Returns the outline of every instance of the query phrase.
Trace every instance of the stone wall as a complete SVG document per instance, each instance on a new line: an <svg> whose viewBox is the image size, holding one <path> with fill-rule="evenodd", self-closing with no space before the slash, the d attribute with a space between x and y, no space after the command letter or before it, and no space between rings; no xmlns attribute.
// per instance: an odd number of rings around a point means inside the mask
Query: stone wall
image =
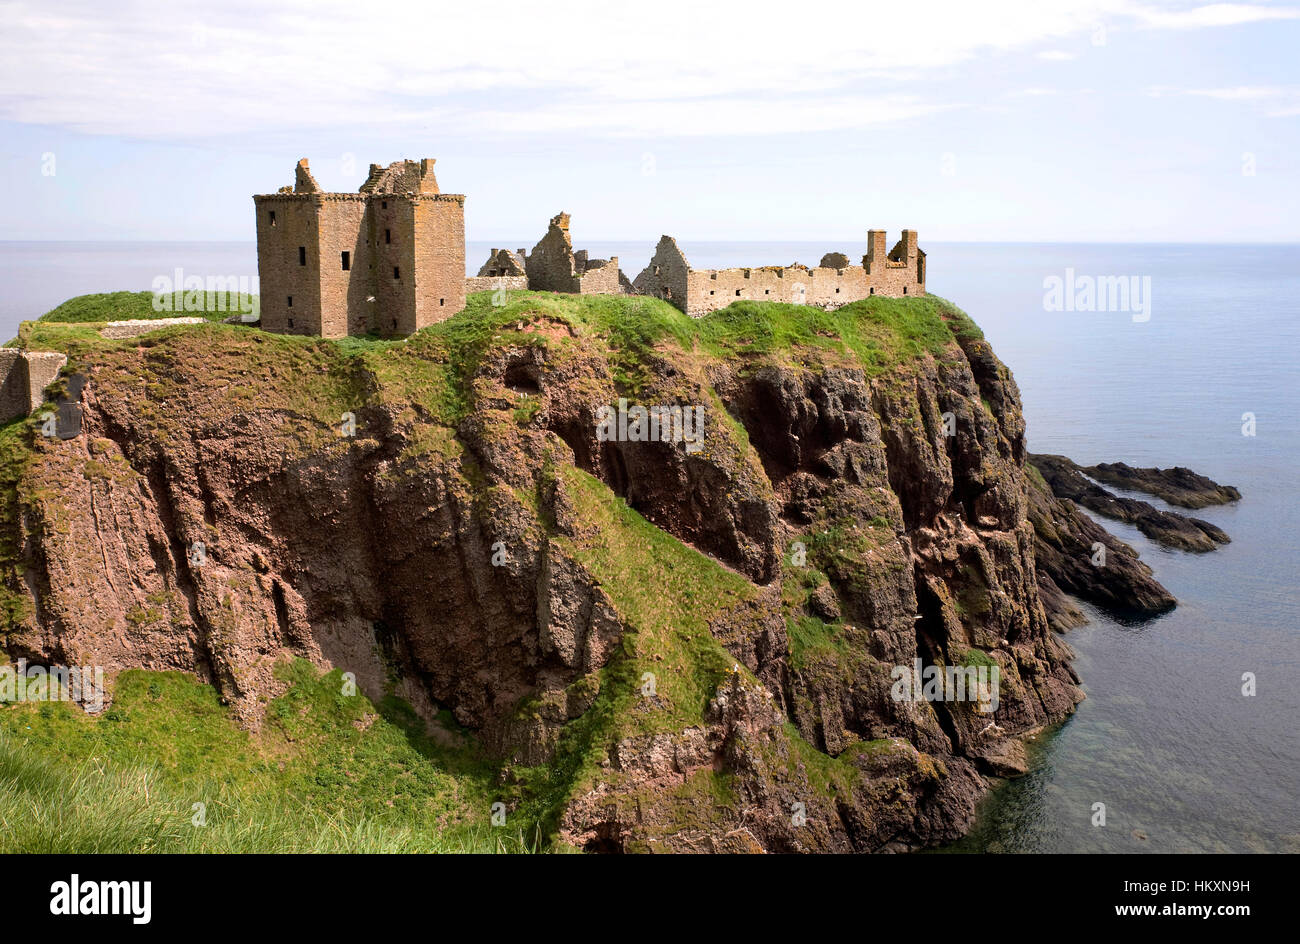
<svg viewBox="0 0 1300 944"><path fill-rule="evenodd" d="M589 260L586 250L574 251L569 232L569 214L561 212L550 220L547 232L524 260L529 287L534 290L581 294L619 294L625 291L625 279L621 278L617 257L607 260L599 259Z"/></svg>
<svg viewBox="0 0 1300 944"><path fill-rule="evenodd" d="M406 334L444 320L465 307L465 245L463 196L422 194L414 199L414 255L412 271L415 282L413 320L401 333Z"/></svg>
<svg viewBox="0 0 1300 944"><path fill-rule="evenodd" d="M320 284L317 216L314 196L300 194L275 194L255 197L261 316L262 328L279 334L321 334Z"/></svg>
<svg viewBox="0 0 1300 944"><path fill-rule="evenodd" d="M527 290L529 286L527 277L523 275L516 276L499 276L491 277L487 276L467 277L465 281L465 293L469 293L481 291L512 290Z"/></svg>
<svg viewBox="0 0 1300 944"><path fill-rule="evenodd" d="M26 415L45 402L44 390L56 380L62 367L67 363L67 356L58 352L35 352L23 351L13 348L0 348L0 422L7 422Z"/></svg>
<svg viewBox="0 0 1300 944"><path fill-rule="evenodd" d="M478 277L488 277L503 276L507 277L526 276L526 252L522 248L515 252L505 249L492 248L488 260L479 268Z"/></svg>
<svg viewBox="0 0 1300 944"><path fill-rule="evenodd" d="M695 318L742 300L771 301L809 305L831 309L874 295L896 296L924 294L924 254L917 246L915 232L908 230L892 252L885 254L883 231L870 231L868 253L861 265L852 265L843 253L827 253L817 268L799 265L693 271L673 238L663 235L649 264L632 283L638 293L666 299Z"/></svg>

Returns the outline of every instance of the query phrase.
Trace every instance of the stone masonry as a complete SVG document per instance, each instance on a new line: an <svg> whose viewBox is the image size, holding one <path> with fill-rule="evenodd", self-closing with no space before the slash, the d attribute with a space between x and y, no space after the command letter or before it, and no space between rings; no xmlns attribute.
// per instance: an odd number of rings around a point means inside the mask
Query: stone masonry
<svg viewBox="0 0 1300 944"><path fill-rule="evenodd" d="M925 253L918 248L916 231L904 229L901 240L886 254L886 233L881 230L869 230L867 252L859 266L851 265L843 253L827 253L816 268L799 265L713 270L693 270L673 237L662 236L649 265L633 282L636 293L665 299L694 318L744 299L802 304L831 309L874 295L891 296L920 295L925 294Z"/></svg>
<svg viewBox="0 0 1300 944"><path fill-rule="evenodd" d="M24 351L14 348L0 348L0 422L7 422L26 415L45 402L45 390L58 376L61 369L67 362L67 356L58 352L40 352Z"/></svg>
<svg viewBox="0 0 1300 944"><path fill-rule="evenodd" d="M440 193L433 171L434 159L398 161L386 167L372 163L368 178L357 193L323 193L317 184L304 158L295 167L295 185L274 194L255 196L262 329L279 333L341 337L349 335L405 336L463 310L465 302L464 196Z"/></svg>
<svg viewBox="0 0 1300 944"><path fill-rule="evenodd" d="M622 294L625 290L620 274L617 256L607 260L589 258L586 250L574 251L569 232L569 214L561 212L550 220L548 231L528 255L525 262L529 288L535 290L583 294Z"/></svg>

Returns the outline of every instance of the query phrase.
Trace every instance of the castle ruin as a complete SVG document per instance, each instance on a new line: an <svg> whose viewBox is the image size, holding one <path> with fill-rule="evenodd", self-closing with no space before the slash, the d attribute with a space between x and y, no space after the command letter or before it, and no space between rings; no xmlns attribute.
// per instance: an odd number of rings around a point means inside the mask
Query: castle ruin
<svg viewBox="0 0 1300 944"><path fill-rule="evenodd" d="M274 194L254 196L261 296L261 327L272 332L336 338L351 335L404 336L449 317L465 307L464 195L441 194L433 172L434 159L398 161L386 167L370 164L369 176L356 193L322 193L303 158L295 168L295 185Z"/></svg>
<svg viewBox="0 0 1300 944"><path fill-rule="evenodd" d="M882 230L869 230L867 250L860 266L851 265L843 253L827 253L815 269L800 265L714 270L693 270L673 237L662 236L649 265L633 281L635 293L665 299L692 317L698 317L741 300L777 301L831 309L875 295L888 296L920 295L925 293L925 253L918 248L916 230L904 230L896 246L886 254L886 233Z"/></svg>
<svg viewBox="0 0 1300 944"><path fill-rule="evenodd" d="M831 309L875 295L896 297L925 294L926 260L914 230L903 230L901 240L887 253L885 231L870 229L862 262L855 266L844 253L827 253L815 269L801 265L693 270L673 237L662 236L648 265L632 283L621 271L618 258L592 259L585 250L575 251L569 231L570 215L562 211L551 219L546 233L530 252L494 248L474 278L465 276L464 195L441 194L434 176L432 159L399 161L385 167L374 163L357 193L322 193L303 158L295 168L295 184L274 194L255 196L262 327L268 331L335 338L351 335L405 336L463 310L467 292L524 289L576 294L639 294L665 299L695 318L742 300L777 301Z"/></svg>

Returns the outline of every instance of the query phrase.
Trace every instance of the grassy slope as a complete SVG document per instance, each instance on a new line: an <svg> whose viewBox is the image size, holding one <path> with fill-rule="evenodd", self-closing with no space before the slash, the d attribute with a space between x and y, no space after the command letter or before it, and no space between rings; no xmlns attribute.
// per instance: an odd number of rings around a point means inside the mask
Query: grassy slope
<svg viewBox="0 0 1300 944"><path fill-rule="evenodd" d="M522 832L513 824L494 829L489 824L493 769L482 762L470 740L444 747L429 738L406 705L391 699L376 707L362 695L344 696L338 670L319 677L310 664L296 661L281 670L291 683L287 693L270 703L263 730L254 736L238 728L218 701L214 690L180 673L129 671L118 677L114 704L98 718L62 702L0 706L0 852L523 851ZM195 803L205 804L206 824L194 826Z"/></svg>
<svg viewBox="0 0 1300 944"><path fill-rule="evenodd" d="M431 849L521 847L518 823L541 822L548 831L565 798L588 784L610 739L699 723L711 694L734 662L708 631L709 616L753 597L753 585L645 521L596 480L570 467L558 469L585 520L595 525L564 547L595 575L632 631L599 677L578 682L600 688L592 709L565 728L556 765L509 771L502 793L519 812L508 831L485 827L494 771L478 765L471 745L452 751L434 746L400 704L370 707L363 698L339 699L336 679L316 680L306 666L290 667L293 686L270 706L265 731L254 737L237 730L210 689L176 676L124 672L113 709L92 720L62 705L0 707L0 845L0 849ZM342 411L381 401L423 418L422 448L457 449L453 429L469 407L469 378L492 345L547 342L515 327L544 318L603 339L616 377L630 394L641 384L648 355L673 348L760 363L858 364L874 376L907 359L941 352L955 335L979 332L964 314L938 297L868 299L832 312L775 303L743 302L696 321L655 299L515 292L499 307L486 292L471 295L466 311L403 342L353 337L337 341L278 336L229 324L168 328L144 337L112 342L53 319L143 317L102 295L75 299L20 331L20 346L67 351L72 370L82 363L113 364L118 350L129 359L123 390L160 436L183 435L188 397L214 395L278 403L322 434L298 433L300 450L340 448L331 428ZM19 421L0 431L0 569L9 578L18 568L13 544L31 421ZM827 782L853 776L851 769L805 745L791 726L787 732L810 770ZM795 626L796 656L837 649L834 626ZM636 711L644 672L654 671L661 701L656 711ZM189 826L191 804L210 796L207 828ZM726 798L726 784L709 778L688 788ZM226 383L185 384L194 373ZM143 754L156 768L139 767Z"/></svg>

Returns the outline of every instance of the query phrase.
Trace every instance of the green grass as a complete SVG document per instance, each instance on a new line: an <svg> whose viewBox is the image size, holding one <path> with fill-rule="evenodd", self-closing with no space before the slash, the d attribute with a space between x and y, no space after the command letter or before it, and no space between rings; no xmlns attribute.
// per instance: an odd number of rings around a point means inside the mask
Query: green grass
<svg viewBox="0 0 1300 944"><path fill-rule="evenodd" d="M62 701L0 706L0 852L118 852L389 851L398 852L527 851L534 836L524 823L490 826L490 807L500 793L476 745L461 731L430 732L403 702L388 697L377 706L361 695L344 696L338 671L318 676L312 665L299 660L281 668L289 690L269 703L264 729L253 735L237 726L212 689L181 673L130 670L118 676L113 704L97 719ZM205 804L206 825L192 825L196 803Z"/></svg>
<svg viewBox="0 0 1300 944"><path fill-rule="evenodd" d="M160 295L163 305L169 305L169 310L155 310L155 294L149 291L135 292L120 292L91 294L74 297L43 315L39 320L54 323L80 323L182 317L200 317L213 321L220 321L233 314L249 311L254 315L259 314L258 297L234 292L176 292L169 298Z"/></svg>

